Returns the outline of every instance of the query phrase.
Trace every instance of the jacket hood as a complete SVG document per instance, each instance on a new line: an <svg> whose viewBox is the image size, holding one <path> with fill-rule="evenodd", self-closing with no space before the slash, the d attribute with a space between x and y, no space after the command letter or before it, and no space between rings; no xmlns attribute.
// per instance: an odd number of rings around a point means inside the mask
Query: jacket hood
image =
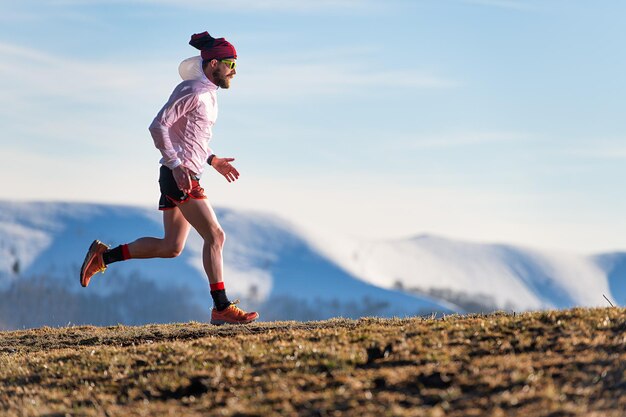
<svg viewBox="0 0 626 417"><path fill-rule="evenodd" d="M182 79L186 81L189 80L206 80L206 77L202 69L202 58L200 55L188 58L182 61L179 66L179 73Z"/></svg>

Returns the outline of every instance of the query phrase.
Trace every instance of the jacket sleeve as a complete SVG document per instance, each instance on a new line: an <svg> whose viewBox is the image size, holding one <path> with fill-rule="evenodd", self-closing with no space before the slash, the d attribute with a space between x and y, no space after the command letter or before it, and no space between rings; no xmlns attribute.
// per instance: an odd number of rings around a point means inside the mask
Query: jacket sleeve
<svg viewBox="0 0 626 417"><path fill-rule="evenodd" d="M170 100L159 112L149 127L150 132L156 148L161 152L163 158L162 163L172 170L182 164L172 143L169 133L169 129L175 122L198 106L198 96L195 94L189 94L174 100Z"/></svg>

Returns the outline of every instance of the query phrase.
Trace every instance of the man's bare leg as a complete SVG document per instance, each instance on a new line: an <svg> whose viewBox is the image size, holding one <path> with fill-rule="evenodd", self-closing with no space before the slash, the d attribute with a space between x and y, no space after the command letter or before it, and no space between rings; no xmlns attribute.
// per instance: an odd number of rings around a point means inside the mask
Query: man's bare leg
<svg viewBox="0 0 626 417"><path fill-rule="evenodd" d="M184 248L190 229L190 225L178 208L163 211L164 236L162 239L151 237L142 237L128 244L128 249L132 258L142 259L151 258L170 258L178 256Z"/></svg>
<svg viewBox="0 0 626 417"><path fill-rule="evenodd" d="M225 239L225 234L218 221L214 211L207 199L191 199L178 206L185 218L198 232L204 241L203 252L203 264L210 283L214 307L211 311L211 323L217 325L228 323L233 324L247 324L259 318L258 312L246 312L229 301L226 295L223 280L223 259L222 252Z"/></svg>
<svg viewBox="0 0 626 417"><path fill-rule="evenodd" d="M223 281L223 259L222 252L225 239L225 234L218 221L214 211L207 199L189 199L188 201L177 206L186 220L200 235L204 239L203 254L203 262L204 268L210 283L215 284Z"/></svg>
<svg viewBox="0 0 626 417"><path fill-rule="evenodd" d="M190 229L190 225L177 207L163 212L164 238L160 239L152 237L143 237L129 244L121 245L113 249L97 240L92 243L87 253L80 272L80 282L83 287L88 286L92 276L99 272L104 272L108 264L133 258L169 258L178 256L183 250Z"/></svg>

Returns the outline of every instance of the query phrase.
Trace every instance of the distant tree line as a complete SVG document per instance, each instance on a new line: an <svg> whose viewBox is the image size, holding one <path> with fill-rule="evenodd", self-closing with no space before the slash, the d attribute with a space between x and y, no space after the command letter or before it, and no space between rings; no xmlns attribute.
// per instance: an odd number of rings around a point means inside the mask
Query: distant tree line
<svg viewBox="0 0 626 417"><path fill-rule="evenodd" d="M394 289L411 294L423 296L428 296L437 299L444 300L461 308L466 313L487 313L500 310L510 310L514 307L508 303L503 307L498 305L496 299L492 296L485 294L471 294L464 291L458 291L447 288L432 288L410 287L405 287L400 280L394 283Z"/></svg>
<svg viewBox="0 0 626 417"><path fill-rule="evenodd" d="M416 307L414 311L410 312L395 310L390 302L376 300L366 296L358 300L341 301L337 299L325 300L318 299L310 301L289 295L271 296L258 307L262 315L263 320L271 321L280 320L291 320L302 321L323 320L335 317L351 318L372 317L416 316L432 315L441 311L426 310Z"/></svg>
<svg viewBox="0 0 626 417"><path fill-rule="evenodd" d="M52 278L41 275L21 278L13 281L6 289L0 291L0 328L9 329L16 329L46 326L59 326L88 324L101 326L121 324L132 325L151 323L161 323L195 321L201 321L207 318L209 306L198 306L189 302L191 297L188 290L174 288L160 289L153 283L135 274L127 277L115 276L116 288L106 296L78 288L78 280ZM111 271L111 277L116 272Z"/></svg>
<svg viewBox="0 0 626 417"><path fill-rule="evenodd" d="M0 290L0 329L16 329L46 326L87 325L107 326L120 324L131 325L195 321L209 322L212 300L208 299L206 305L198 305L191 301L193 297L189 290L173 287L161 289L153 282L136 273L126 277L113 270L107 273L107 278L116 284L107 295L79 288L78 280L66 271L52 271L51 275L20 276L4 289ZM244 309L260 311L262 321L289 320L302 321L321 320L337 317L351 318L370 317L388 317L406 315L406 311L395 310L392 303L367 297L356 300L346 301L322 299L308 300L293 295L277 295L265 300L260 299L257 286L252 285L246 295ZM439 312L417 308L410 315L429 315Z"/></svg>

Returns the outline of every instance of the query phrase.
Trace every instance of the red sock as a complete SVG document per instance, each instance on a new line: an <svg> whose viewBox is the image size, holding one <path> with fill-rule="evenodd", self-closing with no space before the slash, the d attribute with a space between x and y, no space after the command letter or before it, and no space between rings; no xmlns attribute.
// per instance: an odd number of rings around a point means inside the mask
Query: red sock
<svg viewBox="0 0 626 417"><path fill-rule="evenodd" d="M219 290L223 290L225 289L224 282L222 282L224 281L213 284L210 284L210 290L213 291Z"/></svg>
<svg viewBox="0 0 626 417"><path fill-rule="evenodd" d="M123 244L121 247L123 260L127 260L132 258L131 257L128 247L128 244Z"/></svg>

